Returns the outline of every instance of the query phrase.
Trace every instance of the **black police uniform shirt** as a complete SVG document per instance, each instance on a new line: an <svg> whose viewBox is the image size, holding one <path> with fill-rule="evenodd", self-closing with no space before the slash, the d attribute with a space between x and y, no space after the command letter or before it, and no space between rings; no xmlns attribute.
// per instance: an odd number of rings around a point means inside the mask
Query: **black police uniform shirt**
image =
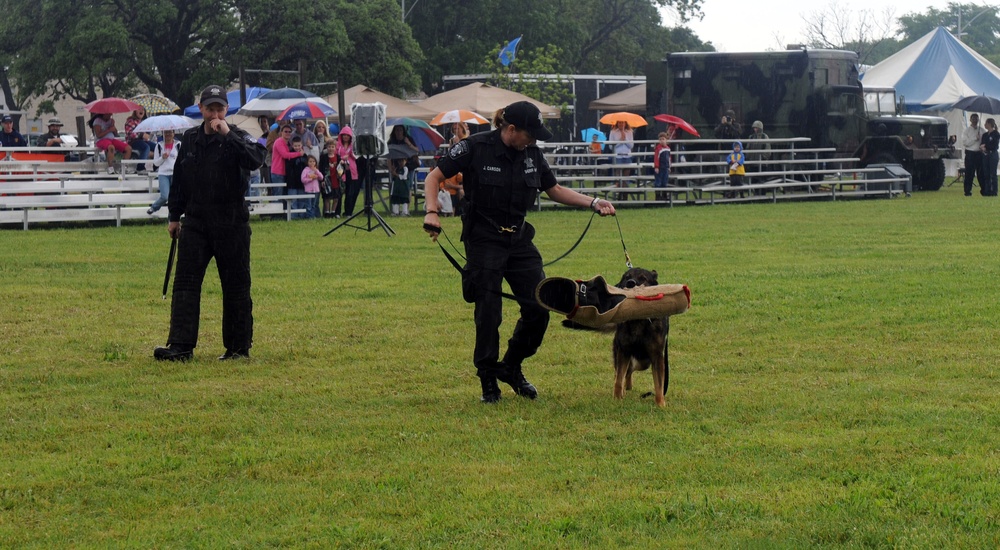
<svg viewBox="0 0 1000 550"><path fill-rule="evenodd" d="M232 127L226 137L219 134L205 134L202 125L184 132L175 166L168 204L170 221L179 221L182 214L201 216L210 216L219 211L234 208L246 209L245 198L249 183L249 171L257 169L263 164L266 150L257 140L242 130Z"/></svg>
<svg viewBox="0 0 1000 550"><path fill-rule="evenodd" d="M535 204L538 193L552 188L557 182L540 149L532 144L521 151L506 146L502 141L499 129L477 134L461 141L451 148L448 155L439 160L438 167L446 178L451 178L459 172L463 172L463 184L465 199L474 212L472 222L479 226L476 216L483 216L500 226L520 226L530 208Z"/></svg>

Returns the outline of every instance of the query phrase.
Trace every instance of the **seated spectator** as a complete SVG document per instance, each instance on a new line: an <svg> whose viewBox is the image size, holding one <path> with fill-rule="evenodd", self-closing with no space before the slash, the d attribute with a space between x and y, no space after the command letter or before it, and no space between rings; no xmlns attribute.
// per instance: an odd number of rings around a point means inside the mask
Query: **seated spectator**
<svg viewBox="0 0 1000 550"><path fill-rule="evenodd" d="M108 166L107 170L109 174L115 174L114 164L115 156L115 151L121 153L123 159L127 159L131 158L132 150L128 144L117 138L117 129L114 121L110 113L98 113L93 116L89 123L94 133L95 139L95 147L100 150L105 152L107 160Z"/></svg>
<svg viewBox="0 0 1000 550"><path fill-rule="evenodd" d="M63 124L60 119L52 117L48 121L48 132L39 136L36 141L36 146L45 147L57 147L62 145L63 141L61 135L61 131Z"/></svg>
<svg viewBox="0 0 1000 550"><path fill-rule="evenodd" d="M156 144L149 141L149 134L134 132L135 127L143 121L146 117L145 109L141 107L133 112L127 119L125 125L125 130L127 143L131 146L135 156L134 158L144 161L150 158L150 153ZM147 166L145 162L141 162L136 165L137 173L142 174L147 171Z"/></svg>
<svg viewBox="0 0 1000 550"><path fill-rule="evenodd" d="M9 115L4 115L0 121L2 124L2 132L0 132L0 144L4 147L26 147L28 144L24 137L16 130L13 127L13 118Z"/></svg>

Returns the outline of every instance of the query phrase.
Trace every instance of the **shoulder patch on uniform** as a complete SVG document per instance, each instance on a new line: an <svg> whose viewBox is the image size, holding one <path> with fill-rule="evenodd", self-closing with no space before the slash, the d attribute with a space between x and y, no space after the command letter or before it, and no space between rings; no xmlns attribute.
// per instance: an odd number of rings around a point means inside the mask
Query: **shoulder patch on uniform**
<svg viewBox="0 0 1000 550"><path fill-rule="evenodd" d="M468 153L469 149L468 144L466 140L462 140L451 148L449 152L449 158L456 159Z"/></svg>
<svg viewBox="0 0 1000 550"><path fill-rule="evenodd" d="M252 136L248 133L243 135L243 139L247 142L252 144L256 144L257 140Z"/></svg>

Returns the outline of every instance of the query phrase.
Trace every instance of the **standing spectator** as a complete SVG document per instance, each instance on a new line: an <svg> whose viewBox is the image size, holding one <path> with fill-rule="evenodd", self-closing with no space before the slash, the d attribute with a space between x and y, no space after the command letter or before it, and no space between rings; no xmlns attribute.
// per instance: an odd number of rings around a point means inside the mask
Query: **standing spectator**
<svg viewBox="0 0 1000 550"><path fill-rule="evenodd" d="M332 138L329 133L329 129L327 123L323 120L318 120L314 125L313 130L312 128L313 133L317 139L316 155L317 159L324 151L326 142Z"/></svg>
<svg viewBox="0 0 1000 550"><path fill-rule="evenodd" d="M267 175L267 179L269 183L277 183L271 180L272 169L271 171L273 156L273 146L276 140L280 138L280 132L281 130L279 124L276 122L271 124L266 135L265 142L266 154L265 159L265 165L262 169Z"/></svg>
<svg viewBox="0 0 1000 550"><path fill-rule="evenodd" d="M268 116L259 116L257 120L261 133L258 141L267 148L267 154L265 157L265 165L259 169L260 179L266 183L270 183L270 160L271 150L269 146L274 140L271 138L272 132L276 137L277 133L271 129L272 124ZM263 193L257 194L266 194L266 188Z"/></svg>
<svg viewBox="0 0 1000 550"><path fill-rule="evenodd" d="M624 121L618 121L609 133L608 139L612 142L618 142L613 145L616 165L627 165L632 163L632 151L634 147L633 134L632 128ZM617 187L628 187L628 182L624 179L631 176L631 169L621 169L619 173L619 179L616 184Z"/></svg>
<svg viewBox="0 0 1000 550"><path fill-rule="evenodd" d="M664 189L669 185L670 167L670 156L671 152L668 140L668 132L661 132L658 136L658 142L654 149L654 189ZM667 200L670 196L665 192L655 191L655 200Z"/></svg>
<svg viewBox="0 0 1000 550"><path fill-rule="evenodd" d="M333 138L326 141L325 153L320 157L318 167L328 183L321 188L323 203L323 213L324 217L328 217L339 218L339 204L342 193L342 184L343 170L338 171L337 142Z"/></svg>
<svg viewBox="0 0 1000 550"><path fill-rule="evenodd" d="M997 190L998 177L997 173L998 163L998 147L1000 147L1000 132L998 132L996 123L993 118L988 118L985 123L984 128L987 132L982 136L981 147L984 157L984 180L980 182L982 196L997 196L998 188Z"/></svg>
<svg viewBox="0 0 1000 550"><path fill-rule="evenodd" d="M153 145L148 140L148 134L134 132L135 127L143 121L146 117L145 109L141 107L133 112L126 120L125 127L126 139L127 143L131 146L134 157L140 161L136 166L136 172L139 174L145 174L148 170L145 162L148 158Z"/></svg>
<svg viewBox="0 0 1000 550"><path fill-rule="evenodd" d="M324 178L323 174L318 170L318 162L316 158L310 155L306 157L306 165L301 174L301 179L305 193L311 197L308 200L306 211L306 218L316 218L320 217L318 206L318 202L320 189L320 185Z"/></svg>
<svg viewBox="0 0 1000 550"><path fill-rule="evenodd" d="M107 171L110 174L115 174L114 164L115 156L115 151L121 153L123 159L127 159L131 158L132 152L131 146L121 140L117 139L117 130L114 119L110 113L100 113L94 115L90 121L90 125L93 131L95 138L95 146L97 149L105 152L108 166Z"/></svg>
<svg viewBox="0 0 1000 550"><path fill-rule="evenodd" d="M173 176L174 167L178 153L178 148L179 142L174 141L175 133L173 130L165 130L163 133L164 137L163 141L156 144L153 157L153 163L157 168L160 196L150 207L147 211L147 214L151 215L157 211L163 206L168 203L169 194Z"/></svg>
<svg viewBox="0 0 1000 550"><path fill-rule="evenodd" d="M343 126L338 135L336 149L338 161L344 168L343 190L345 195L343 202L343 212L345 216L353 216L357 198L361 189L361 176L367 173L361 174L353 148L353 130L348 126ZM367 171L368 163L363 162L364 170Z"/></svg>
<svg viewBox="0 0 1000 550"><path fill-rule="evenodd" d="M473 360L482 388L482 403L496 403L501 397L498 380L510 385L516 394L533 399L537 397L537 390L524 376L521 363L536 352L543 340L549 321L549 312L534 301L534 289L545 277L541 256L533 241L536 229L524 219L537 200L538 193L544 191L550 199L565 205L592 209L604 216L615 214L614 205L603 199L589 197L558 184L535 140L551 140L552 133L543 126L538 108L529 102L516 102L496 112L493 119L495 130L473 135L452 148L425 180L426 213L423 228L435 241L441 231L436 193L442 180L462 171L467 194L467 213L463 218L463 238L467 263L462 276L463 299L475 305L475 345ZM499 329L503 320L501 289L505 278L520 303L520 315L501 361Z"/></svg>
<svg viewBox="0 0 1000 550"><path fill-rule="evenodd" d="M395 125L392 130L388 140L388 144L402 145L413 151L413 155L406 160L407 176L407 184L414 189L417 174L417 170L420 166L419 156L418 158L419 150L403 125Z"/></svg>
<svg viewBox="0 0 1000 550"><path fill-rule="evenodd" d="M742 138L742 127L740 123L736 121L734 110L727 110L721 119L720 124L715 127L714 134L716 139L735 140ZM724 145L720 144L720 148L724 148Z"/></svg>
<svg viewBox="0 0 1000 550"><path fill-rule="evenodd" d="M202 124L185 132L183 150L177 159L169 200L168 235L179 240L176 274L172 292L170 330L166 346L154 349L154 359L166 361L191 360L198 338L202 282L210 261L214 256L221 282L222 296L222 340L226 350L219 360L249 358L253 329L250 268L250 239L249 212L245 199L248 184L245 173L261 166L265 155L264 148L250 135L237 128L230 128L224 119L228 106L226 92L221 86L211 85L202 92L199 107L204 120Z"/></svg>
<svg viewBox="0 0 1000 550"><path fill-rule="evenodd" d="M291 141L292 151L298 153L298 155L285 161L285 182L286 186L285 191L286 195L301 196L306 194L301 176L306 166L306 161L307 157L304 155L302 141L298 136L294 136ZM305 212L293 212L290 219L303 219L308 217L308 203L306 199L302 198L295 198L290 201L289 208L293 210L305 210Z"/></svg>
<svg viewBox="0 0 1000 550"><path fill-rule="evenodd" d="M408 169L406 166L406 159L392 159L389 164L391 181L390 194L390 199L391 211L393 216L409 216L409 202L410 198L408 177Z"/></svg>
<svg viewBox="0 0 1000 550"><path fill-rule="evenodd" d="M769 162L771 158L771 144L765 140L771 139L764 131L763 124L760 120L755 120L752 124L752 129L751 133L747 138L746 151L748 159L749 158L758 162L750 165L745 169L750 173L763 171L765 172L769 170ZM755 183L754 179L750 178L748 183Z"/></svg>
<svg viewBox="0 0 1000 550"><path fill-rule="evenodd" d="M293 137L297 137L301 139L303 147L303 154L313 154L318 157L318 153L319 143L314 133L305 126L305 119L300 118L294 120L294 128Z"/></svg>
<svg viewBox="0 0 1000 550"><path fill-rule="evenodd" d="M965 154L964 159L964 196L972 196L973 176L979 183L981 191L985 180L985 176L983 153L980 148L983 132L979 125L979 115L974 113L969 116L970 124L963 132L962 143Z"/></svg>
<svg viewBox="0 0 1000 550"><path fill-rule="evenodd" d="M302 152L296 152L291 149L292 129L290 125L283 125L272 146L271 165L270 171L272 183L286 184L286 161L301 156ZM286 194L284 189L279 189L279 194Z"/></svg>
<svg viewBox="0 0 1000 550"><path fill-rule="evenodd" d="M2 126L2 132L0 132L0 146L5 147L25 147L29 145L23 136L18 131L13 128L13 118L9 115L3 115L2 119L0 119L0 126Z"/></svg>

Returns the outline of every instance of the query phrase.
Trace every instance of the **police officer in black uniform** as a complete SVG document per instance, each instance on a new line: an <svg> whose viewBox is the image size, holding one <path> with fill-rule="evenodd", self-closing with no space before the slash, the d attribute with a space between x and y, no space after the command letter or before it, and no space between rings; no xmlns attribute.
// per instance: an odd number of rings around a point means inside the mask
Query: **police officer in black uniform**
<svg viewBox="0 0 1000 550"><path fill-rule="evenodd" d="M541 343L549 321L548 312L534 301L534 289L545 278L541 256L533 243L534 227L525 221L526 212L534 205L539 192L545 191L549 198L562 204L593 208L603 216L615 214L615 208L609 201L590 197L559 185L535 141L551 139L552 135L544 126L538 107L528 102L516 102L498 111L493 118L494 130L474 135L456 144L425 180L426 215L423 226L435 241L440 231L437 197L440 182L462 171L466 202L462 233L467 261L463 275L463 298L475 306L476 342L473 360L481 381L483 402L494 403L502 397L497 379L511 386L516 394L533 399L537 396L536 388L523 376L522 361L534 354ZM501 287L504 278L519 299L521 315L508 342L507 350L500 362L499 328L502 320Z"/></svg>
<svg viewBox="0 0 1000 550"><path fill-rule="evenodd" d="M202 124L185 132L175 165L173 182L168 200L169 212L168 232L172 238L179 238L177 269L172 295L170 331L166 346L154 349L154 357L158 360L178 361L192 358L198 335L201 289L208 264L212 257L216 259L223 295L223 321L222 336L226 351L219 360L249 358L253 329L250 266L250 239L249 212L244 197L248 189L249 172L262 166L266 151L252 136L237 128L231 128L225 120L228 103L225 89L212 84L202 92L199 107L204 119Z"/></svg>

